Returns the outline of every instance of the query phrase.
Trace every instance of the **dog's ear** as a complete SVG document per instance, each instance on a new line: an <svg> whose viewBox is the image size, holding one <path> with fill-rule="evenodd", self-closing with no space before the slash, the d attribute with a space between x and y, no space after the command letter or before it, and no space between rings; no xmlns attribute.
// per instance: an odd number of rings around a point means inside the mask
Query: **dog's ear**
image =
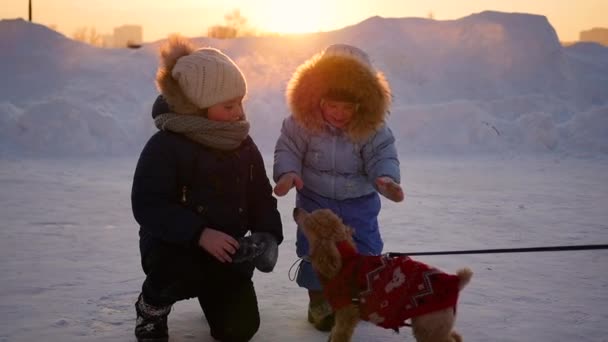
<svg viewBox="0 0 608 342"><path fill-rule="evenodd" d="M307 211L301 208L297 208L297 207L293 209L293 217L295 222L300 226L302 226L304 220L309 214Z"/></svg>
<svg viewBox="0 0 608 342"><path fill-rule="evenodd" d="M330 240L319 240L313 250L311 250L311 256L314 265L315 263L317 270L324 278L330 279L338 274L342 267L342 261L341 256L334 242Z"/></svg>
<svg viewBox="0 0 608 342"><path fill-rule="evenodd" d="M355 233L354 229L349 226L345 226L346 231L347 235L347 239L352 239L355 234Z"/></svg>
<svg viewBox="0 0 608 342"><path fill-rule="evenodd" d="M348 227L348 235L346 239L351 246L357 251L358 251L358 249L354 241L355 230L350 227Z"/></svg>

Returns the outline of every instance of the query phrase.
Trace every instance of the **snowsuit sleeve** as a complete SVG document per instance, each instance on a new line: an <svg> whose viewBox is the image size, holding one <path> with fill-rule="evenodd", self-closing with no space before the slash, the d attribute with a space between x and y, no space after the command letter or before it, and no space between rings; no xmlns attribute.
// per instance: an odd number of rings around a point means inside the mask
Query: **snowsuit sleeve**
<svg viewBox="0 0 608 342"><path fill-rule="evenodd" d="M178 204L179 190L177 184L177 155L171 151L170 145L167 141L168 137L159 132L150 138L143 150L138 161L134 176L131 197L132 208L135 219L146 232L155 238L171 243L184 244L197 243L205 223L203 219L192 211Z"/></svg>
<svg viewBox="0 0 608 342"><path fill-rule="evenodd" d="M380 129L363 147L362 152L366 172L370 181L376 188L375 181L378 177L387 176L394 180L396 183L400 183L400 171L398 155L395 145L395 139L389 127L384 124Z"/></svg>
<svg viewBox="0 0 608 342"><path fill-rule="evenodd" d="M291 116L284 120L281 130L281 133L276 143L274 155L273 178L276 183L282 175L286 173L293 172L302 178L302 163L307 146L306 138L305 138L303 130L297 124Z"/></svg>
<svg viewBox="0 0 608 342"><path fill-rule="evenodd" d="M250 180L252 183L252 190L248 194L250 208L249 215L250 230L253 232L266 232L270 233L277 239L277 243L281 243L283 239L283 232L281 218L277 208L277 200L272 194L272 188L266 172L262 156L255 144L252 144L252 155L253 161L250 172Z"/></svg>

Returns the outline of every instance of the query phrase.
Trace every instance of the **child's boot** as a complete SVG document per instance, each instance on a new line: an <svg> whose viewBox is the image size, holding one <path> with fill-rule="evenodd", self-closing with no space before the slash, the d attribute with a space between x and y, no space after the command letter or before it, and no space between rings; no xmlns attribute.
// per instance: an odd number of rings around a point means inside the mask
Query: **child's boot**
<svg viewBox="0 0 608 342"><path fill-rule="evenodd" d="M334 314L332 309L328 302L325 299L321 291L309 291L310 300L308 308L308 320L317 330L326 332L330 331L333 327L334 323Z"/></svg>
<svg viewBox="0 0 608 342"><path fill-rule="evenodd" d="M144 302L143 295L140 295L135 305L137 315L135 331L135 335L138 342L168 342L168 326L167 321L168 315L172 306L156 307Z"/></svg>

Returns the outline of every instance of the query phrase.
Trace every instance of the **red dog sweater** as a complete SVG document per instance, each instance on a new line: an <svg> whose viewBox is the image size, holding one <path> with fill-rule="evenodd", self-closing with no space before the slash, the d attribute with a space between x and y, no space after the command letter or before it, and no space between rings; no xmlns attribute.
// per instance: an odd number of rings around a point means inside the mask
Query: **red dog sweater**
<svg viewBox="0 0 608 342"><path fill-rule="evenodd" d="M343 266L339 274L323 284L324 293L333 309L337 310L352 303L358 304L361 319L371 322L379 326L396 330L406 325L405 321L410 318L446 308L455 308L457 302L459 290L459 276L444 273L423 263L415 261L406 256L389 257L388 255L374 256L361 255L346 241L336 243L342 257Z"/></svg>

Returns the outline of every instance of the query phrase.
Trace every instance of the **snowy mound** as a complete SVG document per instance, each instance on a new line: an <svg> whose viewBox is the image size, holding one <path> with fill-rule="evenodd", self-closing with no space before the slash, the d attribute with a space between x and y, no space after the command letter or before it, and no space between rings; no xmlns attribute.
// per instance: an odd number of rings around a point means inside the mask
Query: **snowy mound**
<svg viewBox="0 0 608 342"><path fill-rule="evenodd" d="M252 125L252 134L264 152L271 153L283 118L288 115L284 97L285 86L295 68L306 59L330 44L339 42L357 45L368 52L374 64L385 73L392 86L394 101L390 122L399 143L399 151L406 153L554 153L604 155L608 150L606 113L608 109L608 55L606 48L592 44L577 44L567 48L562 47L552 26L544 16L511 13L484 12L456 20L444 21L416 18L390 18L372 17L358 24L336 31L313 34L221 40L197 38L195 43L220 48L233 57L247 77L249 88L246 110ZM154 129L148 112L157 93L154 83L159 42L144 45L140 50L95 48L71 40L45 27L20 20L2 20L0 24L1 67L0 122L0 153L14 155L100 155L120 153L137 154Z"/></svg>

